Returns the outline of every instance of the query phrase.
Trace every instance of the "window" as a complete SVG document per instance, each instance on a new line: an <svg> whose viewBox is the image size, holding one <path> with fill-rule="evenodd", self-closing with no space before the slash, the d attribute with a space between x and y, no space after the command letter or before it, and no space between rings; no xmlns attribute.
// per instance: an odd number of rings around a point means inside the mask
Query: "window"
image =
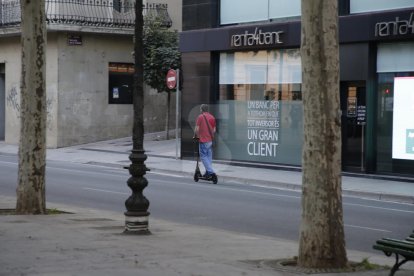
<svg viewBox="0 0 414 276"><path fill-rule="evenodd" d="M283 50L259 51L228 53L222 53L220 57L220 99L225 99L229 97L236 100L300 100L301 96L296 91L297 86L301 84L301 63L299 49L285 49ZM231 93L228 95L228 85L232 86Z"/></svg>
<svg viewBox="0 0 414 276"><path fill-rule="evenodd" d="M260 21L267 21L271 19L294 17L300 16L301 10L300 0L257 0L253 1L249 0L220 0L221 24L230 24Z"/></svg>
<svg viewBox="0 0 414 276"><path fill-rule="evenodd" d="M301 72L301 62L299 49L284 49L280 50L239 52L231 53L221 53L220 57L219 90L219 99L217 111L219 141L216 154L217 158L232 160L299 165L301 161L302 139L302 115Z"/></svg>
<svg viewBox="0 0 414 276"><path fill-rule="evenodd" d="M391 0L393 1L387 0L350 0L350 12L351 14L355 13L359 13L375 11L387 10L414 7L414 1L412 0Z"/></svg>
<svg viewBox="0 0 414 276"><path fill-rule="evenodd" d="M133 78L134 68L133 64L129 63L109 63L109 87L108 104L133 104Z"/></svg>
<svg viewBox="0 0 414 276"><path fill-rule="evenodd" d="M113 8L118 12L122 12L127 13L125 12L133 11L134 6L134 2L131 0L113 0Z"/></svg>
<svg viewBox="0 0 414 276"><path fill-rule="evenodd" d="M414 94L412 90L412 85L414 82L414 58L411 57L414 50L414 43L405 42L401 43L384 43L378 45L377 58L378 87L377 118L377 170L380 172L387 172L407 174L412 174L412 170L414 162L414 141L412 133L414 133L414 124L411 116L414 103Z"/></svg>
<svg viewBox="0 0 414 276"><path fill-rule="evenodd" d="M297 17L301 15L301 1L299 0L270 0L269 3L269 18L271 19L282 18L293 17Z"/></svg>
<svg viewBox="0 0 414 276"><path fill-rule="evenodd" d="M378 46L377 71L378 73L387 72L414 72L414 55L412 54L414 51L414 43L410 42L402 42L398 43L383 43Z"/></svg>

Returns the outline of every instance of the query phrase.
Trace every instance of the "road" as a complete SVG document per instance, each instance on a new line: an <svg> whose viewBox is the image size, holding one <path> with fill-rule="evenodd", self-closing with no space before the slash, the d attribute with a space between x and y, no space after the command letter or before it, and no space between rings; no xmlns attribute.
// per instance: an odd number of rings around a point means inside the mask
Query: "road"
<svg viewBox="0 0 414 276"><path fill-rule="evenodd" d="M180 175L149 172L147 176L150 185L143 192L150 201L150 224L152 218L229 230L242 233L247 233L297 241L298 239L301 212L299 192L278 189L267 187L221 182L217 185L206 182L195 183L191 178ZM126 183L129 176L127 170L117 168L56 161L47 161L46 191L47 201L104 210L117 211L122 215L125 210L124 202L131 193ZM345 196L343 201L346 244L348 249L373 252L372 245L377 238L386 237L404 238L413 230L414 212L414 205L379 201ZM17 181L17 156L0 155L0 194L14 197Z"/></svg>

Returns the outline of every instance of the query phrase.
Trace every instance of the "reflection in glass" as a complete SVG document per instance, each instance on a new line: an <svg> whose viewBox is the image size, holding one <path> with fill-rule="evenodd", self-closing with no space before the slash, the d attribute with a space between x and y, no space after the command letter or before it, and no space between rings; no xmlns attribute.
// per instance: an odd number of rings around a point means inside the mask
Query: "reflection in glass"
<svg viewBox="0 0 414 276"><path fill-rule="evenodd" d="M300 165L303 133L302 124L301 63L299 49L286 49L282 50L256 51L228 53L221 53L220 58L218 118L218 131L220 139L216 156L222 159L296 165Z"/></svg>

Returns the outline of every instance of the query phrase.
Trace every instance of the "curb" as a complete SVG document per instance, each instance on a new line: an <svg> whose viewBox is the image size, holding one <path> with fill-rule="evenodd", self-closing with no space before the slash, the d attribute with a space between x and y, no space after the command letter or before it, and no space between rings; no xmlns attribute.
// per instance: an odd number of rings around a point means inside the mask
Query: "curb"
<svg viewBox="0 0 414 276"><path fill-rule="evenodd" d="M414 204L414 197L395 194L387 194L376 192L359 191L351 190L343 190L343 195L352 196L357 197L355 196L382 201L391 202L401 203Z"/></svg>

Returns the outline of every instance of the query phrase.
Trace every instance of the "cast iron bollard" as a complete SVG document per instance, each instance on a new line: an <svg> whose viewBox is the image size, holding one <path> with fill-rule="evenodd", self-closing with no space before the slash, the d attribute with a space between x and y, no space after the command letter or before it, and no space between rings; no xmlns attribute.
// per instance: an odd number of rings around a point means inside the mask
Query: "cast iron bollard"
<svg viewBox="0 0 414 276"><path fill-rule="evenodd" d="M132 195L124 202L127 210L125 213L125 228L124 233L129 234L149 234L149 211L148 213L149 202L147 198L143 195L143 191L148 184L148 182L144 175L149 170L144 163L147 158L143 149L133 150L129 157L132 163L129 167L127 167L131 176L127 182L132 191Z"/></svg>

